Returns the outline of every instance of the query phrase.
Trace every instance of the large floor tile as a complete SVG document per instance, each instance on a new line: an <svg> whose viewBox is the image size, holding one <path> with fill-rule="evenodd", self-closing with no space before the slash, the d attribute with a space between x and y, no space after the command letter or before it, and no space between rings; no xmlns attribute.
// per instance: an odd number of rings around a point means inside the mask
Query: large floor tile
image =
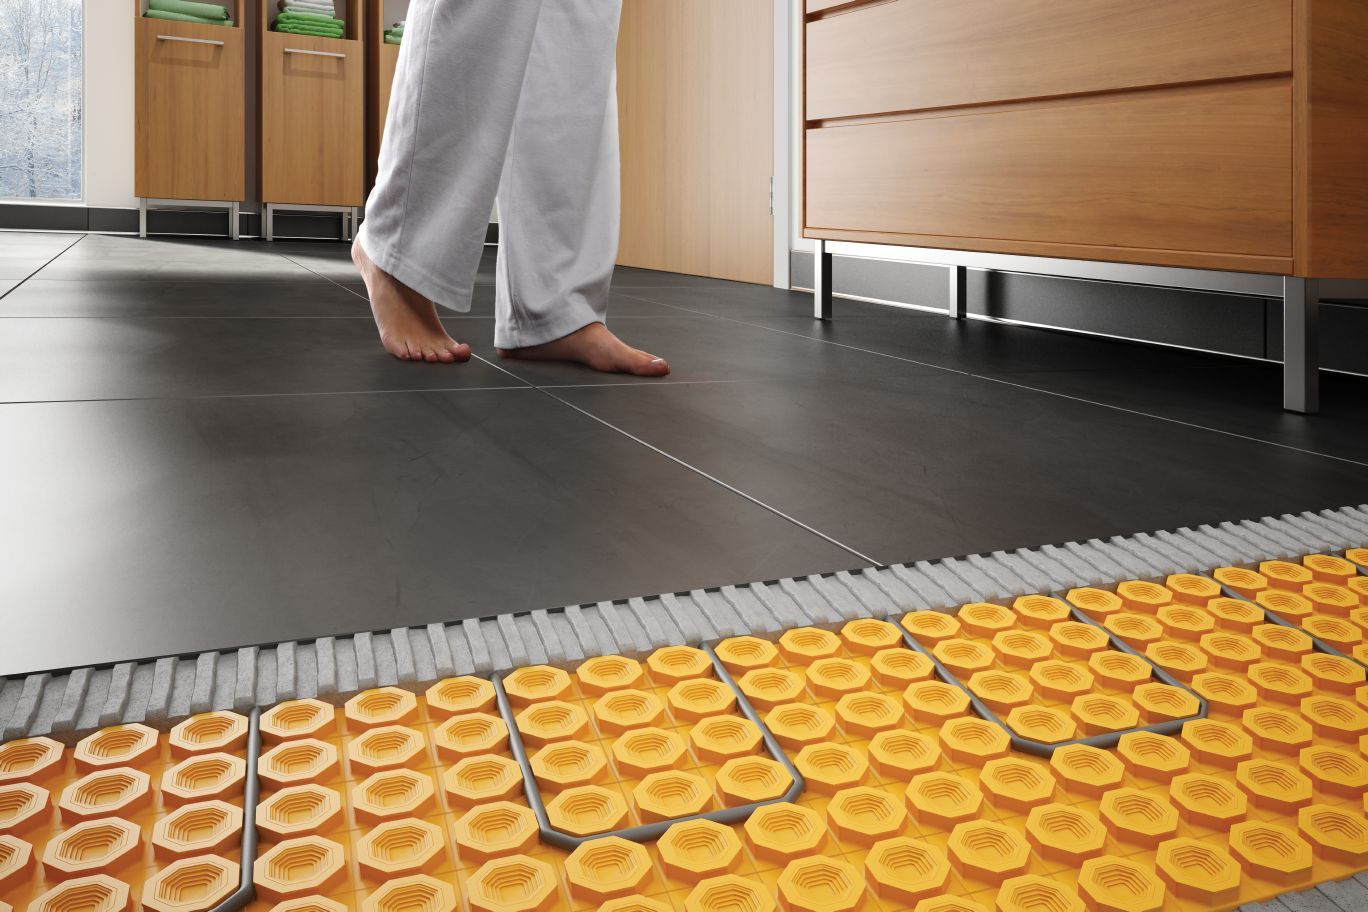
<svg viewBox="0 0 1368 912"><path fill-rule="evenodd" d="M0 257L0 283L14 284L26 278L41 268L47 258L21 257L11 256L9 257Z"/></svg>
<svg viewBox="0 0 1368 912"><path fill-rule="evenodd" d="M859 302L840 301L838 313L828 322L811 317L811 296L767 290L760 294L743 288L722 294L693 288L633 289L623 293L695 313L707 313L761 326L967 373L991 374L1052 370L1147 368L1152 369L1187 369L1220 366L1231 360L1220 356L1062 332L976 320L952 320L942 314Z"/></svg>
<svg viewBox="0 0 1368 912"><path fill-rule="evenodd" d="M691 316L686 312L661 304L644 300L631 294L612 290L609 295L608 310L608 320L622 316L659 316L672 317ZM489 318L495 316L495 290L493 284L477 284L474 288L470 311L463 313L444 307L439 307L438 312L443 319L468 316ZM350 292L363 298L367 297L367 291L364 284L356 282L346 282L342 285Z"/></svg>
<svg viewBox="0 0 1368 912"><path fill-rule="evenodd" d="M277 241L270 245L272 250L315 273L335 281L347 283L358 283L362 280L350 257L350 245L331 241L314 242L302 241ZM496 247L492 245L485 245L475 281L476 285L492 285L495 279Z"/></svg>
<svg viewBox="0 0 1368 912"><path fill-rule="evenodd" d="M741 319L749 319L760 316L783 317L813 315L812 294L777 289L770 286L700 279L689 285L669 285L661 273L660 284L653 285L638 281L632 271L618 268L613 285L626 294L695 312Z"/></svg>
<svg viewBox="0 0 1368 912"><path fill-rule="evenodd" d="M527 389L486 392L11 405L0 407L0 503L0 603L5 606L5 631L0 640L0 674L439 621L859 566L861 560L542 394Z"/></svg>
<svg viewBox="0 0 1368 912"><path fill-rule="evenodd" d="M82 235L62 232L20 231L0 230L0 250L10 250L26 247L50 247L59 248L70 245Z"/></svg>
<svg viewBox="0 0 1368 912"><path fill-rule="evenodd" d="M879 358L838 346L827 345L801 335L788 335L759 328L706 317L678 316L644 318L624 316L616 320L610 315L608 325L628 344L668 360L672 372L663 382L674 382L833 379L854 376L871 378L931 373L940 371L894 359ZM502 361L500 365L532 384L549 386L591 384L596 385L635 384L643 382L641 377L598 373L579 365L552 362ZM466 330L466 339L482 354L492 347L493 321L483 321L471 327L453 326L453 331Z"/></svg>
<svg viewBox="0 0 1368 912"><path fill-rule="evenodd" d="M42 269L40 278L55 280L133 279L150 282L186 281L243 283L250 282L322 282L327 280L272 250L272 245L256 241L211 241L184 239L140 239L135 237L87 235Z"/></svg>
<svg viewBox="0 0 1368 912"><path fill-rule="evenodd" d="M80 235L48 233L27 233L0 231L0 273L7 277L19 265L32 262L40 265L81 239Z"/></svg>
<svg viewBox="0 0 1368 912"><path fill-rule="evenodd" d="M1283 445L1368 463L1368 378L1321 372L1321 412L1313 417L1282 411L1282 372L1280 364L1228 361L1218 367L1197 371L1060 371L1014 376L1009 380L1032 388L1078 398Z"/></svg>
<svg viewBox="0 0 1368 912"><path fill-rule="evenodd" d="M741 287L760 288L768 286L751 285L706 277L667 272L633 267L617 266L614 276L614 284L621 287L681 287L726 288Z"/></svg>
<svg viewBox="0 0 1368 912"><path fill-rule="evenodd" d="M34 278L0 301L0 318L19 317L247 318L370 317L368 302L343 288L328 282L237 283L196 281L149 282L135 279L57 280Z"/></svg>
<svg viewBox="0 0 1368 912"><path fill-rule="evenodd" d="M891 562L1018 547L1362 502L1368 498L1368 468L1027 390L979 378L942 374L877 380L796 378L776 383L555 390L555 394L880 561Z"/></svg>
<svg viewBox="0 0 1368 912"><path fill-rule="evenodd" d="M336 241L277 241L268 245L272 251L309 270L331 280L341 282L360 282L360 275L350 257L350 244Z"/></svg>
<svg viewBox="0 0 1368 912"><path fill-rule="evenodd" d="M0 318L0 401L15 402L84 399L144 398L383 391L520 386L509 374L477 361L459 365L401 362L384 352L370 319L167 319L143 318L60 319Z"/></svg>
<svg viewBox="0 0 1368 912"><path fill-rule="evenodd" d="M16 283L27 278L41 269L51 260L62 252L62 247L51 250L24 248L17 250L11 250L0 247L0 283Z"/></svg>

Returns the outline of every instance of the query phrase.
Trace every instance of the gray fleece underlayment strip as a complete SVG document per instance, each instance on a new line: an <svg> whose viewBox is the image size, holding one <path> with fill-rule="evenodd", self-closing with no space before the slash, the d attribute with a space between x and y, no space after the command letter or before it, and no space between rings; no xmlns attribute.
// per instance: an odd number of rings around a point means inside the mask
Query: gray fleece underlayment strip
<svg viewBox="0 0 1368 912"><path fill-rule="evenodd" d="M116 722L138 721L165 728L186 715L216 709L246 710L291 698L318 697L337 702L364 688L387 685L418 688L427 682L458 674L486 675L531 663L574 664L594 654L642 655L664 645L707 642L743 633L771 635L799 625L835 626L862 616L894 618L911 609L950 609L960 604L1182 572L1205 572L1220 566L1368 546L1368 505L1320 511L1019 550L662 595L409 628L74 670L1 679L0 688L0 740L44 734L72 744L82 733ZM1309 912L1315 898L1285 904L1268 912ZM1365 891L1364 882L1335 889ZM1356 893L1361 911L1368 896Z"/></svg>

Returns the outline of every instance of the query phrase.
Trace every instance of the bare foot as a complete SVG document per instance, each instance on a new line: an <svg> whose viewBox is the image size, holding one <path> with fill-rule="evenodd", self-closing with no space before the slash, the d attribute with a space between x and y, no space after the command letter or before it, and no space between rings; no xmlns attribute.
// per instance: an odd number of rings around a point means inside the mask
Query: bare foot
<svg viewBox="0 0 1368 912"><path fill-rule="evenodd" d="M497 350L501 358L531 360L561 360L581 363L597 371L611 373L624 373L646 377L660 377L668 374L671 370L665 360L630 347L620 340L601 323L592 323L562 338L540 345L523 348Z"/></svg>
<svg viewBox="0 0 1368 912"><path fill-rule="evenodd" d="M366 284L373 314L384 348L391 354L402 360L449 363L468 361L472 355L469 345L457 342L447 334L437 315L435 304L401 283L375 265L358 242L353 242L352 257Z"/></svg>

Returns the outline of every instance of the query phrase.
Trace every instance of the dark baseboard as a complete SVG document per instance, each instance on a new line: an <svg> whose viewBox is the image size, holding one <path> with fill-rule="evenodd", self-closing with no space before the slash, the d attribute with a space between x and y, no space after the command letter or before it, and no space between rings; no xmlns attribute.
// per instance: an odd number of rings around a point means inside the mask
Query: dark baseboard
<svg viewBox="0 0 1368 912"><path fill-rule="evenodd" d="M91 232L133 234L139 231L138 209L93 207L77 205L0 203L0 230ZM218 210L155 209L148 212L148 234L192 236L227 237L226 213ZM334 213L289 212L279 211L275 219L275 235L282 239L338 240L341 236L341 215ZM260 213L242 211L239 218L239 232L242 237L260 237L262 228ZM490 223L486 235L486 244L498 243L498 224Z"/></svg>
<svg viewBox="0 0 1368 912"><path fill-rule="evenodd" d="M88 222L86 230L94 232L121 233L136 233L138 229L138 214L136 210L112 208L90 208L88 212Z"/></svg>
<svg viewBox="0 0 1368 912"><path fill-rule="evenodd" d="M971 315L1158 344L1275 361L1282 358L1281 300L1021 274L970 270L967 307ZM833 264L833 289L835 294L941 310L947 307L948 291L944 268L902 262L837 256ZM1368 337L1368 307L1353 303L1323 303L1321 309L1322 365L1329 369L1368 374L1368 349L1361 340ZM813 255L796 251L791 254L792 285L803 288L812 287Z"/></svg>
<svg viewBox="0 0 1368 912"><path fill-rule="evenodd" d="M90 208L82 206L46 205L41 204L0 204L0 229L43 231L89 231ZM134 230L136 230L136 211L134 217Z"/></svg>

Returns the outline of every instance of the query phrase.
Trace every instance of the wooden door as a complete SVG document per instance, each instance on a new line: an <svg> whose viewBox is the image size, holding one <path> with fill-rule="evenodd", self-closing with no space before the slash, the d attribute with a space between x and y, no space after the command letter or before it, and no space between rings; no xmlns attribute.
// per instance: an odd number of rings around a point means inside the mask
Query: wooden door
<svg viewBox="0 0 1368 912"><path fill-rule="evenodd" d="M263 201L281 204L360 206L364 200L365 145L364 124L365 61L361 42L273 32L262 33L261 121L261 173Z"/></svg>
<svg viewBox="0 0 1368 912"><path fill-rule="evenodd" d="M140 18L136 24L136 103L135 192L138 197L186 200L241 201L245 195L245 158L244 45L242 28Z"/></svg>
<svg viewBox="0 0 1368 912"><path fill-rule="evenodd" d="M618 53L618 84L622 162L622 227L618 262L622 265L766 284L773 281L773 236L770 192L773 163L773 17L771 0L625 0Z"/></svg>

